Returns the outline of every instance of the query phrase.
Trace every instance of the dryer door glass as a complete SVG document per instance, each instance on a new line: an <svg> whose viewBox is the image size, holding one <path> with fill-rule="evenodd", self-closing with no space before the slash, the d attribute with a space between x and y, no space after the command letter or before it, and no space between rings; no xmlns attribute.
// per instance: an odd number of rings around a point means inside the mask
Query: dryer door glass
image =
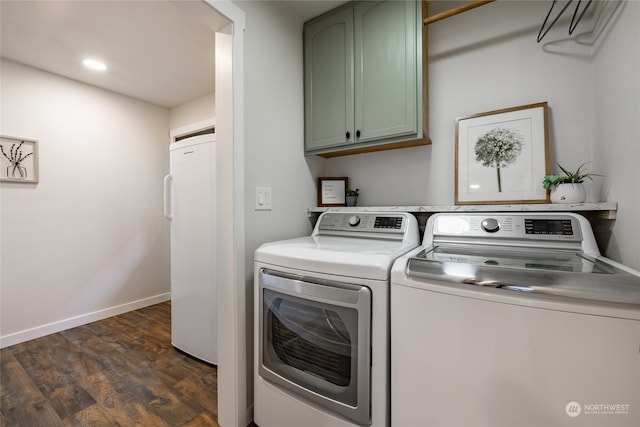
<svg viewBox="0 0 640 427"><path fill-rule="evenodd" d="M344 322L357 325L357 313L354 309L344 310L340 315L336 310L312 306L306 303L278 296L269 290L265 290L270 305L267 317L267 330L269 343L277 357L288 365L309 373L338 386L347 387L352 381L352 347L357 348L357 343L352 335ZM355 404L355 396L352 397L351 404Z"/></svg>

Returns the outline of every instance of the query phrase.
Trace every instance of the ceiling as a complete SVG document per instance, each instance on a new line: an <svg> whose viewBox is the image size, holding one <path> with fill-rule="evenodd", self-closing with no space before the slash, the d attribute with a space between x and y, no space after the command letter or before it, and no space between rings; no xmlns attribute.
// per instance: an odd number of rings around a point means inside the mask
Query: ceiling
<svg viewBox="0 0 640 427"><path fill-rule="evenodd" d="M199 0L118 1L114 0L90 1L49 0L41 1L14 1L0 0L0 54L4 58L168 108L175 107L214 91L214 32L225 27L229 22L210 7ZM346 1L313 1L283 1L282 5L304 20L308 20ZM81 61L86 57L100 59L107 63L108 71L98 72L85 68Z"/></svg>

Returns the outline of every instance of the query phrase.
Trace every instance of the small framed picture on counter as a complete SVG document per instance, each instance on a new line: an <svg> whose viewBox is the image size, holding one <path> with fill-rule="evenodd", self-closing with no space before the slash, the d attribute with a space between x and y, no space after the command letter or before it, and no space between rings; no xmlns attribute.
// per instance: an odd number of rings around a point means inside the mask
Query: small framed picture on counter
<svg viewBox="0 0 640 427"><path fill-rule="evenodd" d="M318 177L318 206L323 207L342 206L346 206L346 190L348 187L348 177Z"/></svg>

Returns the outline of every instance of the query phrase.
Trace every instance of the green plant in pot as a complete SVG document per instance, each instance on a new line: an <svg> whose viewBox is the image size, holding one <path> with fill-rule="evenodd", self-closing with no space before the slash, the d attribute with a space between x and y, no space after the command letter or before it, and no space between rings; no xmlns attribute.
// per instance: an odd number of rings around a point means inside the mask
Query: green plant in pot
<svg viewBox="0 0 640 427"><path fill-rule="evenodd" d="M583 203L586 199L586 192L583 185L585 179L593 180L593 176L603 176L587 171L584 167L590 162L585 162L578 167L575 171L571 171L557 163L557 165L563 173L562 175L553 174L545 176L543 180L543 187L550 191L550 198L552 203Z"/></svg>
<svg viewBox="0 0 640 427"><path fill-rule="evenodd" d="M359 194L359 190L357 187L355 190L349 189L346 190L346 205L349 206L355 206L357 203L357 199Z"/></svg>

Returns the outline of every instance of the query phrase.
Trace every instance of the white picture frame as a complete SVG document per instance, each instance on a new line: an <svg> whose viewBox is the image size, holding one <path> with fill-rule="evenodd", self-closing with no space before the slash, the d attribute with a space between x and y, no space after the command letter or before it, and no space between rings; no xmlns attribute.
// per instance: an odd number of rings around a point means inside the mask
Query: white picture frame
<svg viewBox="0 0 640 427"><path fill-rule="evenodd" d="M38 141L33 139L15 137L0 135L0 181L4 182L27 183L38 183L39 179L39 174Z"/></svg>

